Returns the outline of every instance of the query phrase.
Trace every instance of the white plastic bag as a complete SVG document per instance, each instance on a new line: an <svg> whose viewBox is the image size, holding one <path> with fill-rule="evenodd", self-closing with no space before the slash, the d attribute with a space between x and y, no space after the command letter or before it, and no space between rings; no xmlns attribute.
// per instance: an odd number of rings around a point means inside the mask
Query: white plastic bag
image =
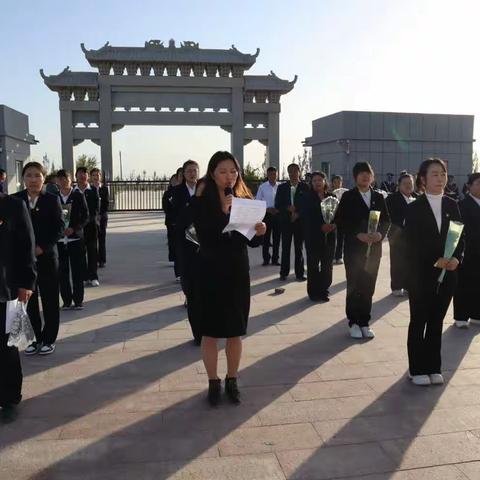
<svg viewBox="0 0 480 480"><path fill-rule="evenodd" d="M35 340L35 335L26 310L26 304L22 302L17 302L14 318L12 319L8 341L8 347L16 347L23 350Z"/></svg>

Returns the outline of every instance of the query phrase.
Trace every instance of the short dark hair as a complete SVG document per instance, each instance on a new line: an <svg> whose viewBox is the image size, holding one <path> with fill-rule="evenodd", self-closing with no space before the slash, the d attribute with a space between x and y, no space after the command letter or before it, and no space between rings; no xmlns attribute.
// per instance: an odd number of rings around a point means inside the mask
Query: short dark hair
<svg viewBox="0 0 480 480"><path fill-rule="evenodd" d="M82 172L86 174L88 174L88 172L87 167L83 166L79 166L79 168L78 166L75 173L75 177L79 172Z"/></svg>
<svg viewBox="0 0 480 480"><path fill-rule="evenodd" d="M196 161L189 159L183 164L182 168L182 172L184 172L184 171L188 166L193 165L197 167L199 170L199 165Z"/></svg>
<svg viewBox="0 0 480 480"><path fill-rule="evenodd" d="M343 177L340 175L333 175L332 178L332 182L336 180L340 180L343 181Z"/></svg>
<svg viewBox="0 0 480 480"><path fill-rule="evenodd" d="M417 176L421 185L426 186L426 181L425 181L428 170L432 165L437 165L441 166L444 172L447 173L447 167L445 163L442 159L434 157L436 158L429 158L423 161L420 166Z"/></svg>
<svg viewBox="0 0 480 480"><path fill-rule="evenodd" d="M22 170L22 177L24 176L26 171L30 168L34 168L40 171L43 176L46 177L47 172L44 166L38 162L34 161L25 164Z"/></svg>
<svg viewBox="0 0 480 480"><path fill-rule="evenodd" d="M277 169L275 167L271 166L267 168L267 175L270 172L277 172Z"/></svg>
<svg viewBox="0 0 480 480"><path fill-rule="evenodd" d="M65 169L61 169L57 171L56 176L59 178L64 178L69 179L71 180L72 178L71 173Z"/></svg>
<svg viewBox="0 0 480 480"><path fill-rule="evenodd" d="M415 182L413 175L405 171L403 171L400 175L398 179L398 183L400 186L400 184L404 178L410 178Z"/></svg>
<svg viewBox="0 0 480 480"><path fill-rule="evenodd" d="M300 169L299 165L295 163L290 163L292 164L289 164L287 168L287 172L290 172L292 168L293 170L294 168L298 170L299 172L300 170Z"/></svg>
<svg viewBox="0 0 480 480"><path fill-rule="evenodd" d="M177 173L182 173L183 175L183 167L179 167L178 169L177 167L176 174L177 175L179 174Z"/></svg>
<svg viewBox="0 0 480 480"><path fill-rule="evenodd" d="M353 177L356 179L359 174L363 172L372 173L370 174L374 175L374 172L372 167L370 163L368 162L358 162L354 165L353 170Z"/></svg>
<svg viewBox="0 0 480 480"><path fill-rule="evenodd" d="M311 180L313 183L313 179L317 176L318 176L324 179L324 191L325 193L328 191L329 187L328 179L326 174L324 172L320 171L315 171L311 173Z"/></svg>
<svg viewBox="0 0 480 480"><path fill-rule="evenodd" d="M99 173L101 174L101 170L97 167L95 167L91 169L89 173L91 175L98 172Z"/></svg>
<svg viewBox="0 0 480 480"><path fill-rule="evenodd" d="M480 172L475 172L477 173L472 173L468 176L467 185L472 185L476 180L480 179Z"/></svg>
<svg viewBox="0 0 480 480"><path fill-rule="evenodd" d="M0 168L0 175L2 175L6 174L6 170L5 170L2 168Z"/></svg>

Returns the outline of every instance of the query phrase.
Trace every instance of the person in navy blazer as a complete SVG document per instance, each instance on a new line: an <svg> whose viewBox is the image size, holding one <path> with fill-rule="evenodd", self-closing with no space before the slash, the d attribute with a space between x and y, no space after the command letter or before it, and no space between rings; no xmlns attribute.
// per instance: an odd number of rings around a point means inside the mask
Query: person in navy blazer
<svg viewBox="0 0 480 480"><path fill-rule="evenodd" d="M7 302L17 299L22 302L28 302L35 288L36 276L35 253L35 243L32 223L25 204L18 198L0 193L0 402L2 421L7 422L13 421L16 416L16 406L21 400L21 394L23 378L18 348L8 346L9 335L6 331L6 310Z"/></svg>
<svg viewBox="0 0 480 480"><path fill-rule="evenodd" d="M465 243L464 259L459 269L459 282L454 297L454 318L458 327L463 328L467 327L469 320L473 324L480 325L480 173L474 173L469 176L467 183L469 191L464 198L459 204L460 211L464 225Z"/></svg>
<svg viewBox="0 0 480 480"><path fill-rule="evenodd" d="M403 231L407 206L418 196L414 191L414 180L413 176L406 172L400 175L398 183L398 190L386 198L386 203L391 219L391 227L388 234L388 238L390 247L390 261L391 289L394 296L401 297L406 294L406 281L405 244Z"/></svg>
<svg viewBox="0 0 480 480"><path fill-rule="evenodd" d="M35 251L38 274L38 284L27 306L27 312L34 330L36 341L27 347L25 354L30 355L37 354L46 355L54 352L59 328L59 273L57 242L62 235L64 226L61 206L58 196L50 194L43 189L46 172L43 166L37 162L28 162L23 169L22 176L26 189L14 195L22 199L30 212L35 238ZM39 306L39 294L42 300L43 320L43 329Z"/></svg>
<svg viewBox="0 0 480 480"><path fill-rule="evenodd" d="M303 182L300 178L300 170L298 165L291 163L287 169L290 180L278 186L277 193L275 199L275 207L278 211L281 233L282 252L281 257L280 279L284 280L288 277L290 270L290 257L292 238L294 243L295 257L295 274L298 281L305 281L304 275L303 239L303 230L299 213L303 198L310 189L307 183Z"/></svg>
<svg viewBox="0 0 480 480"><path fill-rule="evenodd" d="M418 175L425 188L425 194L420 196L408 206L405 221L405 236L407 248L406 262L408 267L407 282L410 310L410 321L408 333L408 343L409 373L413 383L420 386L444 383L441 371L441 341L443 321L451 301L457 282L457 267L462 259L464 243L462 237L452 258L443 258L450 221L462 221L457 202L443 194L447 181L447 167L441 159L436 158L426 160L421 164ZM438 282L442 269L446 269L446 274L442 283Z"/></svg>
<svg viewBox="0 0 480 480"><path fill-rule="evenodd" d="M374 180L374 172L369 162L357 162L352 170L356 186L343 194L336 213L335 222L345 235L344 246L344 259L347 283L346 313L352 338L374 338L374 333L369 326L371 317L372 301L382 254L382 241L387 234L390 227L390 216L383 195L371 187ZM368 227L370 211L381 211L377 233L368 233ZM370 254L367 259L367 252L369 243L371 245Z"/></svg>

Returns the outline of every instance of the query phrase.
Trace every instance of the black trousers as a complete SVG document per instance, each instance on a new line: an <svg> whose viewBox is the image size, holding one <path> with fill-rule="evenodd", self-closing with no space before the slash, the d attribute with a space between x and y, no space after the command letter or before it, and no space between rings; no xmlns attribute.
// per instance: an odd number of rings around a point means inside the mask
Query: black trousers
<svg viewBox="0 0 480 480"><path fill-rule="evenodd" d="M304 273L303 242L303 229L300 221L298 220L294 222L284 221L281 224L282 251L280 275L283 276L288 276L290 272L290 256L292 240L293 238L295 255L295 274L297 278L303 277Z"/></svg>
<svg viewBox="0 0 480 480"><path fill-rule="evenodd" d="M278 215L267 213L265 217L265 221L267 229L263 240L263 261L268 264L271 258L273 264L279 262L279 249L281 233ZM272 256L269 252L270 246L272 246Z"/></svg>
<svg viewBox="0 0 480 480"><path fill-rule="evenodd" d="M106 213L101 215L100 219L100 223L98 227L98 264L106 264L106 234L108 222L108 214Z"/></svg>
<svg viewBox="0 0 480 480"><path fill-rule="evenodd" d="M60 283L60 294L65 305L72 305L72 299L75 304L82 304L84 299L84 282L87 267L85 247L83 238L75 241L67 243L66 245L62 242L58 242Z"/></svg>
<svg viewBox="0 0 480 480"><path fill-rule="evenodd" d="M390 251L390 263L391 285L391 289L392 291L406 288L406 269L407 265L406 258L406 251L405 244L399 239L389 239Z"/></svg>
<svg viewBox="0 0 480 480"><path fill-rule="evenodd" d="M6 303L0 303L0 407L4 407L17 404L21 401L22 396L21 394L23 377L19 353L17 347L8 347L8 334L5 334L5 330L6 316L5 318L6 307Z"/></svg>
<svg viewBox="0 0 480 480"><path fill-rule="evenodd" d="M174 242L175 228L171 224L167 223L166 224L167 233L168 255L168 260L172 263L175 259L175 240Z"/></svg>
<svg viewBox="0 0 480 480"><path fill-rule="evenodd" d="M306 242L307 268L307 292L310 299L317 300L323 296L328 295L328 290L332 283L333 263L335 248L335 241L329 241L321 245L316 242ZM329 234L334 236L334 232Z"/></svg>
<svg viewBox="0 0 480 480"><path fill-rule="evenodd" d="M197 273L198 263L196 248L191 242L184 240L177 242L181 245L177 248L177 260L180 273L182 289L187 299L187 312L188 318L194 339L199 341L202 337L200 322L201 320L201 310L198 303L199 297L194 290L197 288L196 282L198 277Z"/></svg>
<svg viewBox="0 0 480 480"><path fill-rule="evenodd" d="M27 305L27 311L38 343L51 344L55 343L58 334L59 326L59 261L56 252L51 255L42 255L38 257L36 262L38 275L36 288L33 293ZM40 313L39 302L39 297L41 298L43 314L43 327Z"/></svg>
<svg viewBox="0 0 480 480"><path fill-rule="evenodd" d="M334 255L335 260L339 260L342 259L343 255L344 243L344 235L341 229L337 229L337 238L336 242L335 257Z"/></svg>
<svg viewBox="0 0 480 480"><path fill-rule="evenodd" d="M372 252L367 263L367 260L362 250L351 254L346 249L344 258L345 264L347 285L346 304L346 315L350 326L357 324L361 327L368 326L371 318L372 300L375 289L378 272L381 256Z"/></svg>
<svg viewBox="0 0 480 480"><path fill-rule="evenodd" d="M452 298L453 288L448 283L442 284L437 294L436 286L432 287L429 291L418 292L409 290L410 321L408 332L408 339L407 343L409 362L409 370L411 375L425 375L437 373L441 373L441 341L443 322Z"/></svg>
<svg viewBox="0 0 480 480"><path fill-rule="evenodd" d="M98 278L97 270L98 266L98 225L92 222L87 224L84 228L84 238L87 254L87 271L86 280L97 280Z"/></svg>
<svg viewBox="0 0 480 480"><path fill-rule="evenodd" d="M465 257L463 262L459 268L458 284L453 298L454 310L454 319L466 321L470 319L480 320L480 262L476 259L472 260L468 257Z"/></svg>

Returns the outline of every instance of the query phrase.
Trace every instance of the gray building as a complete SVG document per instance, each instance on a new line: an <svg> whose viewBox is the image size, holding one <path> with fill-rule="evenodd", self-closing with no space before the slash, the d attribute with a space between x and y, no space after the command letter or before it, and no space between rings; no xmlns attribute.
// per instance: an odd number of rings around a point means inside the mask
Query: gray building
<svg viewBox="0 0 480 480"><path fill-rule="evenodd" d="M39 143L29 131L28 116L4 105L0 105L0 168L6 170L7 174L7 193L14 193L20 188L21 174L24 162L30 157L30 146Z"/></svg>
<svg viewBox="0 0 480 480"><path fill-rule="evenodd" d="M387 173L393 173L396 177L403 169L416 174L419 165L424 159L434 156L439 157L448 162L449 173L455 176L457 184L461 188L468 174L472 172L473 136L474 116L468 115L428 114L350 111L343 111L317 119L312 122L312 136L305 139L304 145L312 147L312 170L322 170L329 175L338 174L343 176L347 185L351 186L352 166L359 161L370 161L375 171L378 184L385 179Z"/></svg>

